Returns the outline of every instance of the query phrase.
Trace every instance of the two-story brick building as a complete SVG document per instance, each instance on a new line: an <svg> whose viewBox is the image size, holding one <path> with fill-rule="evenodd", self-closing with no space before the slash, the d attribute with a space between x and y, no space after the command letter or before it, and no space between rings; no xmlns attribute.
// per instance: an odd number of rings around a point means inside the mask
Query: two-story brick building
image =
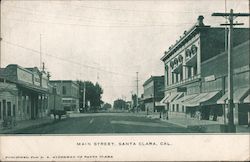
<svg viewBox="0 0 250 162"><path fill-rule="evenodd" d="M160 111L165 107L160 102L164 96L164 76L151 76L149 79L144 82L143 87L144 91L143 96L143 101L145 106L145 110L149 112L156 112Z"/></svg>
<svg viewBox="0 0 250 162"><path fill-rule="evenodd" d="M0 73L1 82L0 85L0 120L3 120L4 117L11 116L16 118L16 120L24 120L35 119L46 116L48 112L47 102L48 98L48 77L47 73L43 71L39 71L39 69L35 67L33 68L24 68L15 64L11 64L5 68L1 68Z"/></svg>
<svg viewBox="0 0 250 162"><path fill-rule="evenodd" d="M166 109L170 111L170 115L175 115L196 117L202 119L210 119L212 113L213 115L213 120L217 120L217 116L223 116L221 106L217 102L223 95L225 93L226 81L222 82L219 76L213 74L217 73L223 73L224 77L226 74L227 61L225 60L226 56L222 54L225 50L225 28L211 27L203 24L203 16L199 16L198 21L189 31L185 31L179 40L172 46L170 46L168 51L166 51L161 59L165 65L165 96L163 100L166 104ZM243 43L249 40L249 28L235 28L233 35L234 40L233 42L235 50L241 48L242 44ZM220 62L216 59L220 55L224 57L220 59ZM240 64L239 59L234 58L236 63ZM250 55L245 51L243 55Z"/></svg>
<svg viewBox="0 0 250 162"><path fill-rule="evenodd" d="M79 111L79 86L77 82L76 81L68 80L52 80L48 83L51 85L56 88L57 94L61 95L62 99L62 105L64 109L64 110L69 111Z"/></svg>

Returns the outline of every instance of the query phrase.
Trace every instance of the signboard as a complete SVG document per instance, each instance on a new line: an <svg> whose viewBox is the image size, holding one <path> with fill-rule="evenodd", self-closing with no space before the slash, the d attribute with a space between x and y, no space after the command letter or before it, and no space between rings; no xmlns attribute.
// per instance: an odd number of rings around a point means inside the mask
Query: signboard
<svg viewBox="0 0 250 162"><path fill-rule="evenodd" d="M187 92L187 88L185 87L177 87L177 92Z"/></svg>
<svg viewBox="0 0 250 162"><path fill-rule="evenodd" d="M32 74L28 72L21 69L17 69L17 74L18 80L32 84L33 84L32 78Z"/></svg>
<svg viewBox="0 0 250 162"><path fill-rule="evenodd" d="M213 75L209 75L211 76L208 76L204 78L206 82L215 80L215 76Z"/></svg>

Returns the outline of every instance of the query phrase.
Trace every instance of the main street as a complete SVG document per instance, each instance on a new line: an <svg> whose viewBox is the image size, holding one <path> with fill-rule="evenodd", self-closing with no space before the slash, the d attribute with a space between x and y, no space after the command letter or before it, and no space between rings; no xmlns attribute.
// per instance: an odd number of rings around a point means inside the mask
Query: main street
<svg viewBox="0 0 250 162"><path fill-rule="evenodd" d="M192 132L185 128L166 122L161 121L158 119L151 119L141 115L137 115L132 113L92 113L88 114L80 114L72 115L72 117L59 120L49 124L34 128L28 128L17 131L13 133L24 134L85 134L83 133L90 134L94 134L99 133L97 134L114 133L188 133Z"/></svg>

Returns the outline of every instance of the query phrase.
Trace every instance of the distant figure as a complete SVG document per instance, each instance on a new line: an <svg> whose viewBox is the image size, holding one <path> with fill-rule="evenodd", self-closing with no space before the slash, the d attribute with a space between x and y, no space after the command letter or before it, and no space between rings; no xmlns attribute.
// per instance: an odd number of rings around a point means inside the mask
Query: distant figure
<svg viewBox="0 0 250 162"><path fill-rule="evenodd" d="M147 107L146 111L147 109L147 115L149 115L149 109Z"/></svg>
<svg viewBox="0 0 250 162"><path fill-rule="evenodd" d="M163 112L163 119L169 120L168 119L168 117L166 109L164 107Z"/></svg>

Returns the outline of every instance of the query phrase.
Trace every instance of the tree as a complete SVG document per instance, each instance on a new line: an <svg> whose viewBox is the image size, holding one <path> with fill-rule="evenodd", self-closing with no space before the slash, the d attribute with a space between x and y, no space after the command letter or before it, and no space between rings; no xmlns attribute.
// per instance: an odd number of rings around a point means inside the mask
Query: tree
<svg viewBox="0 0 250 162"><path fill-rule="evenodd" d="M113 105L114 109L122 110L127 109L126 101L125 101L121 99L116 99L118 100L115 100Z"/></svg>
<svg viewBox="0 0 250 162"><path fill-rule="evenodd" d="M113 108L112 107L112 105L108 103L105 103L102 108L105 110Z"/></svg>
<svg viewBox="0 0 250 162"><path fill-rule="evenodd" d="M79 91L80 97L79 102L80 100L79 105L81 107L90 107L88 108L92 111L95 111L100 108L100 107L103 102L101 99L103 93L103 89L102 88L98 83L94 84L90 81L78 81L79 87ZM83 106L83 99L84 85L85 87L85 106ZM88 106L88 101L91 104L89 105Z"/></svg>

